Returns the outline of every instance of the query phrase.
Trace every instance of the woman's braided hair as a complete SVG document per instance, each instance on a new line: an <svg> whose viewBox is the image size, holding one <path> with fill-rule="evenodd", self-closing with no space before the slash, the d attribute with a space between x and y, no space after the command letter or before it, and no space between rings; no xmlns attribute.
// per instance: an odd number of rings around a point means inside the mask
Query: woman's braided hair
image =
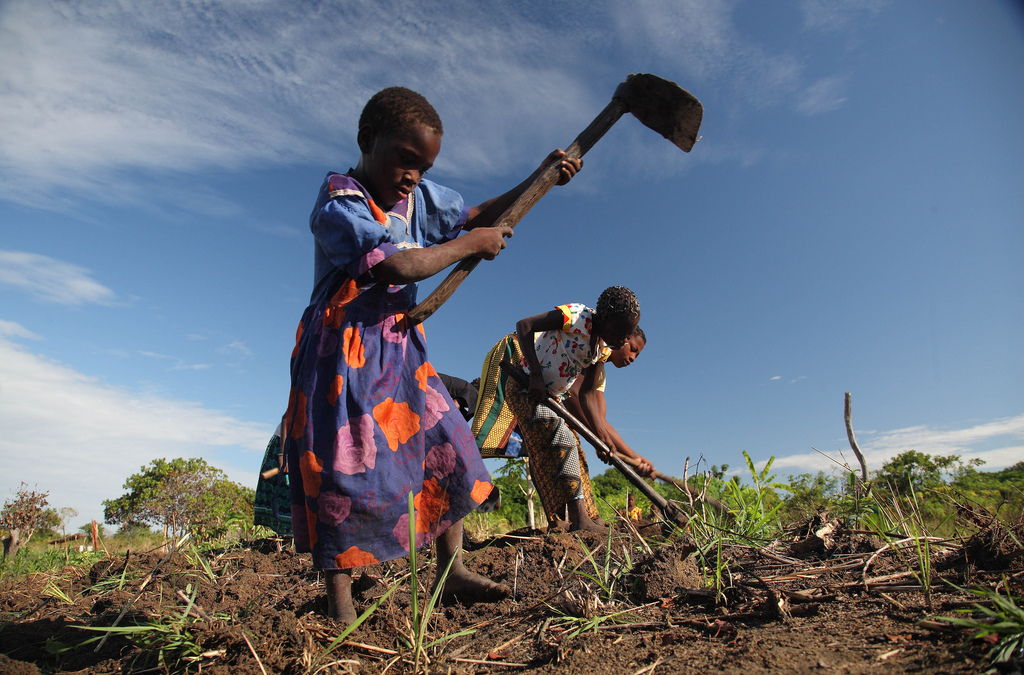
<svg viewBox="0 0 1024 675"><path fill-rule="evenodd" d="M596 306L596 313L604 322L615 323L632 319L639 320L640 314L639 303L634 293L628 288L621 286L614 286L606 289L601 293Z"/></svg>
<svg viewBox="0 0 1024 675"><path fill-rule="evenodd" d="M369 125L379 134L388 136L415 125L423 125L433 130L439 135L443 135L443 126L439 115L427 99L418 93L403 87L389 87L378 92L366 103L359 119L359 128Z"/></svg>

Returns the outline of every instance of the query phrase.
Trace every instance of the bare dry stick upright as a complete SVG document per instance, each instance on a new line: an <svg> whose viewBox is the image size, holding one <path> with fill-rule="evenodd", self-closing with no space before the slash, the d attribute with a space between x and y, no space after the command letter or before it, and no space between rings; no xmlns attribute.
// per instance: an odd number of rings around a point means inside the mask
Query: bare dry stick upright
<svg viewBox="0 0 1024 675"><path fill-rule="evenodd" d="M845 421L848 438L852 449L858 460L861 466L862 472L862 482L867 482L868 478L868 471L865 459L857 443L854 433L852 423L851 394L848 392L845 393Z"/></svg>

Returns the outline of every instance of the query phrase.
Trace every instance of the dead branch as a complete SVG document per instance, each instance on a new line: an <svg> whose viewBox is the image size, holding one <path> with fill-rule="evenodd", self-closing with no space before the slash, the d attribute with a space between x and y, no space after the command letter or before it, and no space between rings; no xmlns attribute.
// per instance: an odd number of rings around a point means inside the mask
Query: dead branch
<svg viewBox="0 0 1024 675"><path fill-rule="evenodd" d="M852 449L858 460L861 466L862 472L862 482L867 482L868 478L868 471L865 459L857 443L854 433L852 424L851 393L845 392L845 421L848 438Z"/></svg>

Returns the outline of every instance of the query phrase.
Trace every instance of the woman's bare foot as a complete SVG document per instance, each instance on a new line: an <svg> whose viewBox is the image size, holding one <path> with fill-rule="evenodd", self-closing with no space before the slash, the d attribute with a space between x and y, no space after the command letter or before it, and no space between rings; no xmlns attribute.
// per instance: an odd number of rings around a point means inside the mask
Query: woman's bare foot
<svg viewBox="0 0 1024 675"><path fill-rule="evenodd" d="M587 510L585 500L581 499L577 499L570 503L568 508L570 520L570 526L569 531L585 531L597 534L608 534L608 527L601 521L592 519Z"/></svg>
<svg viewBox="0 0 1024 675"><path fill-rule="evenodd" d="M330 570L325 573L326 591L328 603L328 617L341 623L348 624L354 623L357 618L352 599L351 590L352 579L350 575L340 570Z"/></svg>

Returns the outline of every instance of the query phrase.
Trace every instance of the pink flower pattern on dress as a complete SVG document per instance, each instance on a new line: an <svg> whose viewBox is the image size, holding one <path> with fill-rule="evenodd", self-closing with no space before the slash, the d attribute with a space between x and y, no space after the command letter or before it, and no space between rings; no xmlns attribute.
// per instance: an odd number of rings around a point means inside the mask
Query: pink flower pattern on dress
<svg viewBox="0 0 1024 675"><path fill-rule="evenodd" d="M363 473L368 469L374 469L376 458L376 445L374 439L374 425L373 418L369 415L363 415L358 417L349 419L339 430L336 437L333 470L348 475Z"/></svg>
<svg viewBox="0 0 1024 675"><path fill-rule="evenodd" d="M440 479L444 479L454 470L456 463L456 454L453 446L449 443L432 447L428 452L424 462L424 466L432 471L435 478Z"/></svg>
<svg viewBox="0 0 1024 675"><path fill-rule="evenodd" d="M338 525L348 517L351 511L351 499L334 491L324 491L319 495L318 502L318 512L319 520L332 526Z"/></svg>
<svg viewBox="0 0 1024 675"><path fill-rule="evenodd" d="M410 550L409 543L409 519L408 514L402 514L392 532L406 552ZM418 549L426 543L426 533L416 533L416 548Z"/></svg>
<svg viewBox="0 0 1024 675"><path fill-rule="evenodd" d="M399 328L399 322L394 314L385 317L381 325L382 335L388 341L400 345L404 353L407 340L407 331L402 329L404 326L404 316Z"/></svg>
<svg viewBox="0 0 1024 675"><path fill-rule="evenodd" d="M434 427L435 424L442 419L444 413L450 409L442 394L428 385L426 388L426 401L425 412L422 421L424 430L428 430Z"/></svg>

